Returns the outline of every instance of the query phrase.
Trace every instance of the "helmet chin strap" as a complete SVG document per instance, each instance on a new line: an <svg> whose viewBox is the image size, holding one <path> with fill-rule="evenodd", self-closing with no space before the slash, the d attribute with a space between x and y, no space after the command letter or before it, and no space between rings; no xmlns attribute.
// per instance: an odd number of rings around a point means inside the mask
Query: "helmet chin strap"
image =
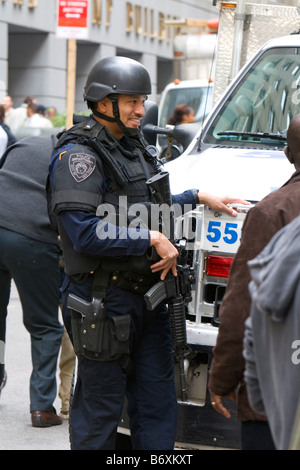
<svg viewBox="0 0 300 470"><path fill-rule="evenodd" d="M138 135L139 133L139 129L126 127L120 118L118 104L118 99L117 95L109 95L108 98L112 101L114 118L101 113L97 111L93 111L93 114L100 118L110 122L116 122L124 134L128 136L128 137L132 137Z"/></svg>
<svg viewBox="0 0 300 470"><path fill-rule="evenodd" d="M115 118L113 118L104 114L99 112L100 111L93 110L93 114L100 118L110 122L117 122L117 119Z"/></svg>

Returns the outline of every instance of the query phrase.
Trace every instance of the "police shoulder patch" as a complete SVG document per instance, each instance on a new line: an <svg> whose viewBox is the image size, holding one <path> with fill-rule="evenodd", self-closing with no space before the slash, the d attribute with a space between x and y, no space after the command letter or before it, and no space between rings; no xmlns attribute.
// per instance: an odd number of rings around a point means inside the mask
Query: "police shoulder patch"
<svg viewBox="0 0 300 470"><path fill-rule="evenodd" d="M74 153L69 156L69 166L70 172L77 183L81 182L85 180L92 174L96 167L96 160L94 156L88 154L82 153Z"/></svg>

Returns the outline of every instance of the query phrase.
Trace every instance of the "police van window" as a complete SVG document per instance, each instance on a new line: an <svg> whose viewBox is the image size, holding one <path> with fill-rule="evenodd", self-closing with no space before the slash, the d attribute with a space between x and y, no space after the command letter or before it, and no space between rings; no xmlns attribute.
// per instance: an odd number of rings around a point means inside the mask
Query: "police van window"
<svg viewBox="0 0 300 470"><path fill-rule="evenodd" d="M299 113L300 93L300 48L278 48L267 51L255 65L246 75L235 91L225 103L207 132L203 142L215 143L222 142L238 143L247 140L257 144L284 145L285 141L279 142L274 139L262 139L259 134L264 133L285 135L286 131L293 116Z"/></svg>
<svg viewBox="0 0 300 470"><path fill-rule="evenodd" d="M161 112L159 124L160 127L164 127L167 123L168 119L172 114L174 109L177 105L184 104L193 109L195 113L195 122L202 122L205 116L208 114L212 107L212 87L198 87L192 88L177 88L169 90L166 96L163 108Z"/></svg>

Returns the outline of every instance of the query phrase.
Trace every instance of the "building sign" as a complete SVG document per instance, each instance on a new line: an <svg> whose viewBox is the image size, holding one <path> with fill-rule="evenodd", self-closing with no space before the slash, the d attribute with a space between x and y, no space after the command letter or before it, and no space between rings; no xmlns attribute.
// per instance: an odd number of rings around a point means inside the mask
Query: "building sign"
<svg viewBox="0 0 300 470"><path fill-rule="evenodd" d="M58 0L57 28L56 33L57 37L69 39L88 39L88 8L89 0Z"/></svg>

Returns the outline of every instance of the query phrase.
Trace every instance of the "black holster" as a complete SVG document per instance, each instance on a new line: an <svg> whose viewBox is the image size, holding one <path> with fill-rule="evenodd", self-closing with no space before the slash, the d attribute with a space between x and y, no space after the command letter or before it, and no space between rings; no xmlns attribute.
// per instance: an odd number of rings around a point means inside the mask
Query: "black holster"
<svg viewBox="0 0 300 470"><path fill-rule="evenodd" d="M105 305L101 299L94 298L90 303L72 294L68 295L68 306L71 311L71 319L74 350L77 355L91 360L102 361L111 361L120 359L123 355L129 355L130 349L129 339L130 335L130 315L123 315L110 318L106 318L106 312Z"/></svg>

